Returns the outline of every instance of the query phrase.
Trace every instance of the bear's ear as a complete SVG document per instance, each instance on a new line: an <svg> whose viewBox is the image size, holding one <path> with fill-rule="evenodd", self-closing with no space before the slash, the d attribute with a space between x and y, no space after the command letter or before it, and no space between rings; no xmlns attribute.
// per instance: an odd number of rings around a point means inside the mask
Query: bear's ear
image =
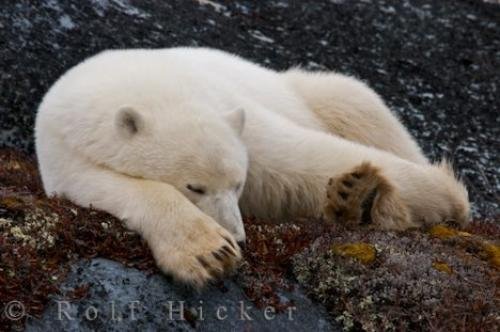
<svg viewBox="0 0 500 332"><path fill-rule="evenodd" d="M118 131L126 137L132 137L142 131L144 127L144 122L142 116L133 108L128 106L124 106L119 109L116 115L115 124Z"/></svg>
<svg viewBox="0 0 500 332"><path fill-rule="evenodd" d="M238 108L226 114L225 115L225 119L236 132L240 136L243 131L246 117L244 108Z"/></svg>

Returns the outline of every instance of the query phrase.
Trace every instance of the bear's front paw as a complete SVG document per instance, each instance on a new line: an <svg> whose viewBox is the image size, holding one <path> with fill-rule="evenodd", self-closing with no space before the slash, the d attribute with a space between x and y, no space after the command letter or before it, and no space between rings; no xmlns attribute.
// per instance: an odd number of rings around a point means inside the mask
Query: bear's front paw
<svg viewBox="0 0 500 332"><path fill-rule="evenodd" d="M385 229L405 229L413 226L407 208L401 201L398 196L396 191L386 178L382 175L378 168L367 162L365 162L350 171L337 177L330 179L327 186L327 203L325 209L325 215L327 219L348 225L372 224Z"/></svg>
<svg viewBox="0 0 500 332"><path fill-rule="evenodd" d="M152 244L152 250L159 267L166 273L172 275L175 279L199 289L206 285L210 281L220 278L234 270L241 259L241 251L232 235L210 218L199 218L191 222L184 223L180 229L172 230L162 239L158 240L157 244Z"/></svg>

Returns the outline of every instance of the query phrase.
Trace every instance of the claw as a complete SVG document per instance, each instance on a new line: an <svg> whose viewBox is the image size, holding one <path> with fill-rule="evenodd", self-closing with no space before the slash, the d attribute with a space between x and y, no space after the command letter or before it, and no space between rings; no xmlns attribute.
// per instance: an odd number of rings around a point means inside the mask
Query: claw
<svg viewBox="0 0 500 332"><path fill-rule="evenodd" d="M223 235L222 237L230 244L233 249L236 249L235 245L234 245L230 239Z"/></svg>
<svg viewBox="0 0 500 332"><path fill-rule="evenodd" d="M202 257L200 256L198 256L196 257L198 261L204 268L208 270L210 266L209 265L207 261Z"/></svg>
<svg viewBox="0 0 500 332"><path fill-rule="evenodd" d="M218 261L222 262L224 260L222 256L217 252L212 252L212 254Z"/></svg>
<svg viewBox="0 0 500 332"><path fill-rule="evenodd" d="M234 256L237 256L235 252L228 247L229 246L224 245L222 248L223 251Z"/></svg>

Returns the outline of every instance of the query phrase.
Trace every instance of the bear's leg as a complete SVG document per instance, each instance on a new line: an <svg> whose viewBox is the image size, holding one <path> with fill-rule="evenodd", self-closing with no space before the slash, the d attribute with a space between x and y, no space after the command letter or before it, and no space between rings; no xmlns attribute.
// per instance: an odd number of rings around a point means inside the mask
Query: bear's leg
<svg viewBox="0 0 500 332"><path fill-rule="evenodd" d="M332 188L343 188L328 200L334 213L338 210L345 212L352 208L352 212L356 217L354 222L359 224L364 205L369 205L371 196L374 195L371 211L371 219L383 228L401 229L453 220L462 225L468 221L469 207L467 191L461 182L455 178L452 170L446 163L436 164L419 164L400 158L392 153L357 143L323 132L302 127L279 115L254 109L252 113L258 115L258 122L249 116L249 129L243 134L250 157L250 166L244 193L240 202L244 214L277 219L295 216L322 216L327 198L327 182L332 178ZM364 169L363 179L356 179L356 170Z"/></svg>
<svg viewBox="0 0 500 332"><path fill-rule="evenodd" d="M159 267L174 278L200 288L210 280L226 273L234 268L241 257L240 250L232 236L214 220L203 213L171 185L165 183L130 177L93 164L77 157L73 156L59 170L57 177L52 177L52 188L46 188L48 193L53 193L68 198L77 204L83 206L91 206L106 211L123 220L127 227L141 234L148 244ZM56 166L52 169L57 170L57 161L53 160Z"/></svg>
<svg viewBox="0 0 500 332"><path fill-rule="evenodd" d="M315 73L295 69L283 73L286 80L291 86L304 100L306 104L322 122L328 131L343 138L393 153L398 156L413 162L424 164L428 162L418 145L407 130L385 104L378 94L361 81L347 76L335 73Z"/></svg>

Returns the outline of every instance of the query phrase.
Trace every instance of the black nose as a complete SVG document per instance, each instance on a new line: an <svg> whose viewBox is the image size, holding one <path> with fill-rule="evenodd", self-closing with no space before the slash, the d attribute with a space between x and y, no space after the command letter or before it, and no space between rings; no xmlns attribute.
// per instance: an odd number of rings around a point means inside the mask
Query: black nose
<svg viewBox="0 0 500 332"><path fill-rule="evenodd" d="M241 250L245 250L246 246L246 242L244 241L238 241L237 243L241 249Z"/></svg>

